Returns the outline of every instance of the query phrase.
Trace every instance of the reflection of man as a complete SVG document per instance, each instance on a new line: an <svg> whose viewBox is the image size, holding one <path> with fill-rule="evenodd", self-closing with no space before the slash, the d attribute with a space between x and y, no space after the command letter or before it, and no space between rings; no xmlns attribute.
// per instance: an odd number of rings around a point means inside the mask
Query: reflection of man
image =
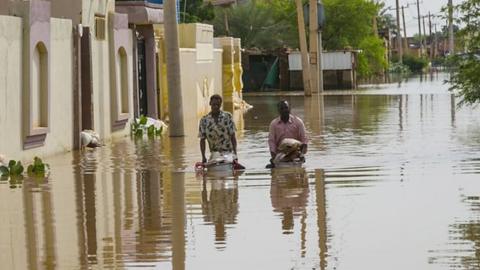
<svg viewBox="0 0 480 270"><path fill-rule="evenodd" d="M308 201L309 189L307 176L304 169L297 170L293 168L288 171L274 171L272 175L270 194L271 196L271 201L274 212L280 212L282 215L282 229L286 232L291 232L294 225L294 217L303 214Z"/></svg>
<svg viewBox="0 0 480 270"><path fill-rule="evenodd" d="M205 221L214 224L215 228L215 239L216 243L226 242L226 227L231 224L235 224L238 213L239 206L238 203L238 188L237 179L214 179L210 180L211 186L210 192L208 195L207 184L208 179L204 178L203 180L202 199L202 211Z"/></svg>
<svg viewBox="0 0 480 270"><path fill-rule="evenodd" d="M224 154L233 153L236 160L236 149L237 143L235 134L236 128L230 113L221 110L222 98L220 95L216 94L211 96L210 100L211 112L200 119L199 130L200 146L202 157L202 162L206 164L207 160L205 153L206 146L205 141L207 140L209 145L210 153L217 152Z"/></svg>
<svg viewBox="0 0 480 270"><path fill-rule="evenodd" d="M274 167L273 161L277 156L280 152L280 148L281 144L284 139L293 139L298 141L300 145L299 150L299 156L303 158L303 154L307 153L307 147L308 139L307 139L305 127L303 121L299 117L295 116L290 113L290 107L288 101L282 100L277 105L278 112L280 116L274 119L271 123L269 129L269 137L268 142L270 150L271 156L271 164L266 165L268 169Z"/></svg>

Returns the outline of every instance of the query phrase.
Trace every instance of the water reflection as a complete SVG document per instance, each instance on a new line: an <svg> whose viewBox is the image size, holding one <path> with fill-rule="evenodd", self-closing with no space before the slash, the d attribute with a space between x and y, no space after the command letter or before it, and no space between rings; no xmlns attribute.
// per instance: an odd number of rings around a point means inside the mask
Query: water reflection
<svg viewBox="0 0 480 270"><path fill-rule="evenodd" d="M225 248L227 243L227 227L236 224L237 216L239 211L238 190L238 177L225 177L214 179L208 179L206 175L202 181L202 213L204 217L204 221L214 226L215 230L215 247L221 250Z"/></svg>
<svg viewBox="0 0 480 270"><path fill-rule="evenodd" d="M247 101L256 107L244 114L235 113L239 139L239 159L249 169L242 175L213 175L197 178L192 166L199 158L198 140L195 135L196 122L186 138L124 139L115 140L111 146L48 158L52 171L48 181L37 182L27 178L18 182L0 181L0 263L4 269L248 269L478 269L480 240L479 219L480 131L478 108L457 108L457 101L443 84L444 74L429 74L402 80L400 88L397 84L374 86L354 92L331 92L309 98L294 96L251 97ZM311 142L304 170L267 172L264 168L269 156L266 141L269 123L277 114L275 104L279 99L288 99L295 114L304 119Z"/></svg>
<svg viewBox="0 0 480 270"><path fill-rule="evenodd" d="M307 203L309 192L309 188L307 175L304 168L290 168L280 169L281 168L272 170L272 177L270 191L271 202L274 212L280 213L282 220L282 229L284 234L291 234L294 227L294 218L301 216L302 230L302 241L304 241L304 231L306 214L305 209Z"/></svg>

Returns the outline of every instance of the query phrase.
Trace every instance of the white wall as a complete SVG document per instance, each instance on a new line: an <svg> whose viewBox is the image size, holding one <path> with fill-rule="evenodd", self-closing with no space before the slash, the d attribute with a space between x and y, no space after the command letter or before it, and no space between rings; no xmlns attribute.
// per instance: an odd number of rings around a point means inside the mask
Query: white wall
<svg viewBox="0 0 480 270"><path fill-rule="evenodd" d="M9 158L16 159L30 160L35 155L46 156L71 150L73 141L73 133L72 121L73 117L72 100L72 25L70 20L60 19L51 19L51 48L49 52L49 59L51 67L51 74L49 74L51 82L50 109L50 131L47 135L44 146L25 151L23 151L23 136L21 131L22 101L22 50L23 46L22 27L22 19L17 17L0 16L0 64L0 110L0 129L0 153L5 155Z"/></svg>
<svg viewBox="0 0 480 270"><path fill-rule="evenodd" d="M110 65L115 63L110 57L110 47L109 42L113 41L110 39L109 22L110 18L109 13L114 12L114 1L110 0L105 3L98 3L99 1L84 0L83 10L90 13L84 14L82 24L90 27L91 34L92 62L93 107L94 121L94 129L104 141L109 141L114 138L127 136L130 133L129 122L123 130L112 131L112 122L111 107L112 105L110 91ZM96 39L95 32L94 14L106 15L105 39ZM129 111L132 119L133 115L133 81L129 79L129 92L131 96L129 98ZM131 51L127 51L128 73L131 79L133 72L133 59Z"/></svg>
<svg viewBox="0 0 480 270"><path fill-rule="evenodd" d="M341 52L322 52L322 66L323 70L348 70L352 69L353 59L352 52L345 52L339 51ZM299 52L293 52L288 55L289 63L289 71L302 71L302 66L301 53Z"/></svg>
<svg viewBox="0 0 480 270"><path fill-rule="evenodd" d="M21 112L22 72L22 19L17 17L4 16L0 16L0 52L0 85L0 127L2 131L0 134L0 153L9 157L21 151L22 146L21 135Z"/></svg>

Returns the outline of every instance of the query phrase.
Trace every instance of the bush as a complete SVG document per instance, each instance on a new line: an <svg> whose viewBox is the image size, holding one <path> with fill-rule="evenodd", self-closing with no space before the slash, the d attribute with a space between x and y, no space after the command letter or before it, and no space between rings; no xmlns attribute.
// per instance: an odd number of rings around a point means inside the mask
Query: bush
<svg viewBox="0 0 480 270"><path fill-rule="evenodd" d="M422 72L422 70L428 66L428 60L424 58L415 57L410 55L405 55L403 58L403 64L407 66L409 66L408 67L410 71L415 73L418 72Z"/></svg>
<svg viewBox="0 0 480 270"><path fill-rule="evenodd" d="M401 64L397 62L393 63L389 66L388 71L390 73L399 73L406 74L410 73L409 67L403 64Z"/></svg>

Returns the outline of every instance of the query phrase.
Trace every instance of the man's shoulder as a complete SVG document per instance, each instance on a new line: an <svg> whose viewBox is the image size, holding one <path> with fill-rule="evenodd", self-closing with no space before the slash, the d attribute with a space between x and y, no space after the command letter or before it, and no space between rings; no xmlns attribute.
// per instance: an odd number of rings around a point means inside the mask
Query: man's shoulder
<svg viewBox="0 0 480 270"><path fill-rule="evenodd" d="M279 122L280 121L280 117L277 117L273 119L270 123L270 125L273 125Z"/></svg>
<svg viewBox="0 0 480 270"><path fill-rule="evenodd" d="M230 112L222 111L220 112L222 113L224 117L231 118L233 118L232 114Z"/></svg>
<svg viewBox="0 0 480 270"><path fill-rule="evenodd" d="M200 122L201 123L203 123L207 121L210 117L210 113L207 114L201 117Z"/></svg>
<svg viewBox="0 0 480 270"><path fill-rule="evenodd" d="M295 122L296 121L303 124L303 120L299 117L295 115L290 115L292 116L292 120L293 118Z"/></svg>

